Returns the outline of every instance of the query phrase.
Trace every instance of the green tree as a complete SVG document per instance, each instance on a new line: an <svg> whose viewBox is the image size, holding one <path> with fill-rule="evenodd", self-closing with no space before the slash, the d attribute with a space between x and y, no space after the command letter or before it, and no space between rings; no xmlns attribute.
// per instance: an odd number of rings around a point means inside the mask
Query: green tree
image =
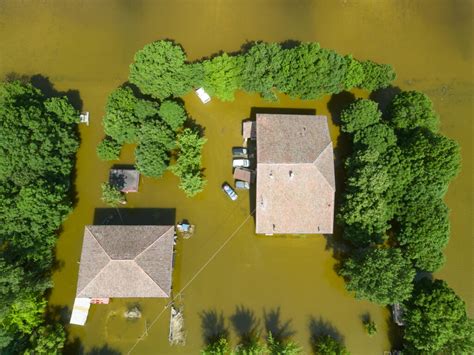
<svg viewBox="0 0 474 355"><path fill-rule="evenodd" d="M369 147L379 152L380 153L384 153L390 147L395 145L397 141L397 138L394 131L391 127L386 124L382 123L377 123L359 130L355 132L353 139L354 143L361 144L367 147Z"/></svg>
<svg viewBox="0 0 474 355"><path fill-rule="evenodd" d="M391 65L385 64L379 64L369 60L361 62L361 63L364 74L364 78L358 87L364 89L371 91L387 87L396 79L396 74Z"/></svg>
<svg viewBox="0 0 474 355"><path fill-rule="evenodd" d="M142 124L139 135L140 137L140 144L149 146L154 145L158 148L164 151L170 151L176 148L176 136L175 132L170 129L168 125L164 123L160 120L150 120Z"/></svg>
<svg viewBox="0 0 474 355"><path fill-rule="evenodd" d="M355 293L355 297L359 299L365 299L383 305L399 303L409 298L413 289L413 280L415 275L415 271L411 264L410 260L406 259L398 248L370 248L344 261L339 273L342 276L346 279L346 286L347 290Z"/></svg>
<svg viewBox="0 0 474 355"><path fill-rule="evenodd" d="M122 145L123 144L119 143L112 138L107 136L101 141L97 147L97 154L100 159L104 161L115 160L119 160Z"/></svg>
<svg viewBox="0 0 474 355"><path fill-rule="evenodd" d="M201 157L202 148L206 141L206 139L200 136L199 132L186 128L178 135L177 143L178 149L178 155L175 164L170 169L175 175L179 177L181 181L179 186L189 198L203 190L206 183L202 176Z"/></svg>
<svg viewBox="0 0 474 355"><path fill-rule="evenodd" d="M38 327L32 334L29 339L30 344L25 352L25 355L35 355L39 354L50 355L57 355L62 353L61 349L63 348L66 340L66 334L63 327L58 324L53 325L47 325Z"/></svg>
<svg viewBox="0 0 474 355"><path fill-rule="evenodd" d="M343 57L346 62L346 68L344 82L344 89L349 90L355 87L359 87L364 79L364 70L361 63L350 55Z"/></svg>
<svg viewBox="0 0 474 355"><path fill-rule="evenodd" d="M369 319L368 318L365 322L364 320L364 327L366 330L366 331L370 337L374 336L377 332L377 327L375 322Z"/></svg>
<svg viewBox="0 0 474 355"><path fill-rule="evenodd" d="M434 353L446 351L459 350L459 354L464 353L466 354L474 352L473 339L473 321L467 317L466 308L465 304L445 282L440 280L436 280L432 281L425 278L416 284L415 290L412 296L405 305L406 307L404 318L406 324L404 334L404 339L409 349L417 353Z"/></svg>
<svg viewBox="0 0 474 355"><path fill-rule="evenodd" d="M211 342L202 350L201 351L201 355L228 355L232 353L230 347L228 340L224 337L221 337Z"/></svg>
<svg viewBox="0 0 474 355"><path fill-rule="evenodd" d="M164 147L157 145L154 141L146 141L139 144L135 151L136 163L137 170L139 170L143 175L156 178L160 178L164 174L167 169L169 165L169 153Z"/></svg>
<svg viewBox="0 0 474 355"><path fill-rule="evenodd" d="M350 355L349 351L345 347L344 345L329 335L322 335L317 337L313 341L313 348L316 355Z"/></svg>
<svg viewBox="0 0 474 355"><path fill-rule="evenodd" d="M267 346L269 354L274 355L296 355L301 353L302 351L301 347L294 342L290 340L285 341L281 339L274 337L270 331L267 338Z"/></svg>
<svg viewBox="0 0 474 355"><path fill-rule="evenodd" d="M202 78L202 67L199 65L191 65L186 63L186 56L182 48L178 45L171 41L165 40L161 40L146 45L135 54L134 61L130 66L129 80L139 88L142 93L150 95L161 100L171 96L182 96L190 91Z"/></svg>
<svg viewBox="0 0 474 355"><path fill-rule="evenodd" d="M253 45L244 56L244 66L242 72L242 88L246 91L251 93L255 92L260 93L262 97L268 100L276 100L276 94L274 90L282 69L281 67L283 59L283 50L279 44L275 43L270 43L258 42Z"/></svg>
<svg viewBox="0 0 474 355"><path fill-rule="evenodd" d="M379 109L377 103L371 100L365 99L359 99L354 102L346 109L341 113L342 129L344 132L353 133L367 127L380 122L382 114Z"/></svg>
<svg viewBox="0 0 474 355"><path fill-rule="evenodd" d="M409 203L404 205L402 212L396 217L399 224L399 229L396 237L406 256L413 261L415 266L422 270L433 272L440 268L445 261L442 251L448 242L449 238L450 228L448 214L448 209L444 201L438 198L425 198L424 200Z"/></svg>
<svg viewBox="0 0 474 355"><path fill-rule="evenodd" d="M0 84L0 155L0 353L24 353L31 346L30 337L44 326L44 313L46 302L43 296L44 291L51 287L50 272L53 261L53 251L57 236L56 232L72 208L70 179L79 142L76 126L79 115L65 97L48 98L40 91L29 84L15 81Z"/></svg>
<svg viewBox="0 0 474 355"><path fill-rule="evenodd" d="M223 54L203 62L204 76L203 86L210 96L215 96L222 101L234 101L234 92L241 88L242 74L244 63L244 56L239 55L231 56L224 52Z"/></svg>
<svg viewBox="0 0 474 355"><path fill-rule="evenodd" d="M148 119L158 115L159 106L157 102L137 98L130 87L120 87L115 90L109 95L106 107L106 113L103 119L104 130L106 134L111 137L120 144L131 143L137 143L141 124Z"/></svg>
<svg viewBox="0 0 474 355"><path fill-rule="evenodd" d="M424 127L434 132L438 131L439 122L439 118L435 111L434 112L433 104L429 97L423 93L415 91L405 91L396 95L394 99L392 100L390 110L390 121L395 128L404 129L411 129L419 127Z"/></svg>
<svg viewBox="0 0 474 355"><path fill-rule="evenodd" d="M102 183L101 188L102 186L102 198L101 196L102 201L112 207L116 207L121 204L125 204L126 203L126 199L124 194L119 190L115 187L108 183Z"/></svg>
<svg viewBox="0 0 474 355"><path fill-rule="evenodd" d="M176 102L170 100L166 100L161 103L158 113L160 117L170 126L172 130L176 131L182 127L187 118L186 112L183 106Z"/></svg>

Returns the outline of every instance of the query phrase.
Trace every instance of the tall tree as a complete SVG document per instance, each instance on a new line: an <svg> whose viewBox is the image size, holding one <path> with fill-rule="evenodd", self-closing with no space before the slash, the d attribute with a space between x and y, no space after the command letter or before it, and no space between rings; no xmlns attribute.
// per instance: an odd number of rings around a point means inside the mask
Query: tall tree
<svg viewBox="0 0 474 355"><path fill-rule="evenodd" d="M440 280L436 280L432 281L426 278L417 283L413 295L406 304L406 311L404 317L406 324L404 332L404 340L406 341L408 349L417 353L434 353L441 352L463 354L468 354L474 352L474 335L473 320L467 317L466 308L465 304L445 282Z"/></svg>
<svg viewBox="0 0 474 355"><path fill-rule="evenodd" d="M383 305L399 303L409 298L413 289L413 281L415 274L415 270L412 266L411 261L403 256L399 248L370 248L346 260L339 272L346 280L346 288L350 291L355 293L355 297L359 299L365 299Z"/></svg>

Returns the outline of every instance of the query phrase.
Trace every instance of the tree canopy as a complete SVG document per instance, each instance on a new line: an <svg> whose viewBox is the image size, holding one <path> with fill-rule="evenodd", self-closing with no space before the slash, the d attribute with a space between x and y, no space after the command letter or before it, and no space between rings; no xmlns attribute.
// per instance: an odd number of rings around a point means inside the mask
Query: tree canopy
<svg viewBox="0 0 474 355"><path fill-rule="evenodd" d="M38 352L42 349L47 349L49 353L55 353L61 348L65 340L64 331L60 326L52 327L45 324L44 314L46 303L43 292L51 286L49 274L53 261L53 251L57 237L56 233L72 208L71 177L79 141L76 125L79 119L79 114L72 106L66 97L47 98L43 93L29 84L14 81L0 84L0 174L0 342L0 353L27 353Z"/></svg>
<svg viewBox="0 0 474 355"><path fill-rule="evenodd" d="M399 303L409 298L413 289L413 281L415 274L415 270L412 265L410 260L405 258L399 248L369 248L345 261L339 273L346 279L346 288L355 293L356 298L361 299L365 299L383 305Z"/></svg>
<svg viewBox="0 0 474 355"><path fill-rule="evenodd" d="M435 353L440 352L462 354L468 354L474 352L474 324L473 320L467 317L466 308L465 304L445 282L440 280L436 280L432 281L425 278L416 284L415 290L412 297L406 303L404 339L406 341L408 349L418 353Z"/></svg>
<svg viewBox="0 0 474 355"><path fill-rule="evenodd" d="M182 47L169 40L161 40L145 45L143 49L137 51L134 57L134 62L130 66L129 80L139 88L142 93L153 96L158 99L164 99L171 96L182 96L191 90L196 82L199 82L202 76L202 67L186 63L186 55L183 50Z"/></svg>
<svg viewBox="0 0 474 355"><path fill-rule="evenodd" d="M394 127L401 129L411 129L419 127L423 127L435 132L437 131L439 124L439 118L434 110L432 101L430 99L426 94L416 91L404 91L395 96L395 97L391 103L390 111L390 119Z"/></svg>
<svg viewBox="0 0 474 355"><path fill-rule="evenodd" d="M337 341L336 339L329 335L323 335L316 337L313 341L313 347L315 355L350 355L350 353L341 342Z"/></svg>

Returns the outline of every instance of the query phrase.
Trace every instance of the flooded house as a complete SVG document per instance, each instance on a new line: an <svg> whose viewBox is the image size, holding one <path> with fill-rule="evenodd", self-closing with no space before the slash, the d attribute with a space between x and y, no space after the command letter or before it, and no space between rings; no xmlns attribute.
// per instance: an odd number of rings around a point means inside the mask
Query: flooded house
<svg viewBox="0 0 474 355"><path fill-rule="evenodd" d="M256 114L256 123L257 169L256 186L256 233L269 235L276 234L333 234L335 186L333 147L329 133L327 116L282 114Z"/></svg>
<svg viewBox="0 0 474 355"><path fill-rule="evenodd" d="M110 298L168 298L171 294L174 235L174 225L90 225L85 227L83 241L76 296L76 300L70 323L82 325L86 322L88 308L87 304L108 303Z"/></svg>

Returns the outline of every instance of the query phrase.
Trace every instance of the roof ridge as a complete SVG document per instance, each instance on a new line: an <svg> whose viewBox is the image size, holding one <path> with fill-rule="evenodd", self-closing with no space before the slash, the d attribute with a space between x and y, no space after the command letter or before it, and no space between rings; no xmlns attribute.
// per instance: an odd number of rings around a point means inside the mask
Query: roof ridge
<svg viewBox="0 0 474 355"><path fill-rule="evenodd" d="M132 260L136 262L136 259L142 255L144 253L156 243L166 234L168 233L170 229L174 228L174 224L173 226L170 226L170 228L160 235L157 239L144 249L132 259Z"/></svg>
<svg viewBox="0 0 474 355"><path fill-rule="evenodd" d="M86 225L85 227L86 229L90 234L96 241L100 247L102 249L109 259L109 263L112 259L100 242L92 232L89 228L90 225Z"/></svg>
<svg viewBox="0 0 474 355"><path fill-rule="evenodd" d="M331 190L335 192L335 185L333 188L333 185L329 182L327 178L321 171L317 165L318 162L322 156L325 151L331 146L332 146L332 142L331 140L328 144L321 152L312 164L312 165L316 166L315 167L331 189Z"/></svg>
<svg viewBox="0 0 474 355"><path fill-rule="evenodd" d="M81 294L98 276L99 275L101 274L110 263L112 260L109 256L109 261L104 265L100 271L96 273L94 277L86 284L81 291L76 293L78 294Z"/></svg>
<svg viewBox="0 0 474 355"><path fill-rule="evenodd" d="M131 261L135 264L142 273L154 284L158 287L161 292L169 297L169 296L158 283L154 280L153 279L134 259L133 260L129 260ZM159 237L157 240L160 239Z"/></svg>

